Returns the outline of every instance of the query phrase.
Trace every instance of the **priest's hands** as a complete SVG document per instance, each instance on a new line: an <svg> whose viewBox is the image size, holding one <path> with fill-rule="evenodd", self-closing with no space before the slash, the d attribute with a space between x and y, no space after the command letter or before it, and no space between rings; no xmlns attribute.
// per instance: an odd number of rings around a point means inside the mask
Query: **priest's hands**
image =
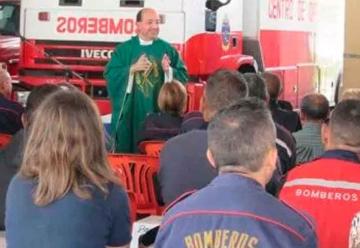
<svg viewBox="0 0 360 248"><path fill-rule="evenodd" d="M167 54L163 54L165 55L163 56L161 64L162 64L162 68L164 72L168 72L170 67L171 62L170 59Z"/></svg>
<svg viewBox="0 0 360 248"><path fill-rule="evenodd" d="M149 60L146 55L147 54L144 54L139 57L139 59L132 65L131 65L130 69L130 73L133 73L141 71L146 71L150 69L152 63Z"/></svg>

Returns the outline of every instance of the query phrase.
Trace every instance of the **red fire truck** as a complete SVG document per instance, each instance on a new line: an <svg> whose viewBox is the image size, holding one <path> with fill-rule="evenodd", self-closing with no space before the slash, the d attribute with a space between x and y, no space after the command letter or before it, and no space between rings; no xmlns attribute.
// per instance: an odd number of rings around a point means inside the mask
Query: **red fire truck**
<svg viewBox="0 0 360 248"><path fill-rule="evenodd" d="M6 66L10 74L14 77L16 77L18 69L18 64L20 48L20 38L18 37L18 33L20 18L20 0L0 0L0 62L4 67Z"/></svg>
<svg viewBox="0 0 360 248"><path fill-rule="evenodd" d="M245 72L257 70L264 71L272 71L279 74L285 83L282 97L290 101L296 106L303 95L316 90L320 82L318 68L315 63L314 46L316 16L318 0L184 0L102 0L101 2L92 0L21 0L21 10L20 33L22 37L20 63L20 85L27 89L45 83L71 82L91 94L101 107L108 106L107 92L103 75L104 67L110 57L115 44L125 41L135 34L135 15L141 7L152 7L159 11L162 22L160 37L171 42L177 49L185 62L192 82L200 82L206 79L208 75L218 68L230 68Z"/></svg>

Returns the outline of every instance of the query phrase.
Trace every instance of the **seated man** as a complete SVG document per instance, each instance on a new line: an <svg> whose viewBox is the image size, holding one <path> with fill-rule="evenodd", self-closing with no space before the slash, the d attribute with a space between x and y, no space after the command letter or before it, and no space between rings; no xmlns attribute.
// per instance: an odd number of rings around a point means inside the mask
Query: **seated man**
<svg viewBox="0 0 360 248"><path fill-rule="evenodd" d="M162 198L166 205L170 203L185 192L196 189L199 189L205 186L216 176L217 172L208 162L206 158L207 140L207 134L205 130L194 130L178 136L167 141L160 155L160 167L158 176ZM243 97L247 96L248 92L246 82L242 75L235 71L225 70L219 70L210 76L206 85L204 94L203 107L204 118L207 122L214 116L216 112L223 108L233 104Z"/></svg>
<svg viewBox="0 0 360 248"><path fill-rule="evenodd" d="M194 193L176 204L165 214L156 239L155 247L255 247L278 248L286 247L309 248L317 248L317 242L314 228L307 218L267 193L264 188L272 176L276 166L277 156L275 127L269 110L263 101L251 98L241 100L238 104L219 112L211 121L208 128L208 147L207 156L211 165L219 171L219 175L206 187Z"/></svg>
<svg viewBox="0 0 360 248"><path fill-rule="evenodd" d="M266 85L269 93L270 99L270 107L274 121L280 125L284 126L288 130L292 133L301 129L301 122L299 117L296 112L283 109L280 107L278 99L281 91L281 82L278 76L270 72L266 72L261 75L265 80Z"/></svg>
<svg viewBox="0 0 360 248"><path fill-rule="evenodd" d="M335 108L330 117L329 125L323 125L322 136L326 151L320 158L296 167L289 173L288 178L280 194L280 198L297 209L306 211L316 220L317 234L319 240L320 248L333 248L348 247L348 237L350 224L353 217L360 209L360 195L359 191L360 183L360 162L359 158L360 150L360 100L346 100L339 103Z"/></svg>
<svg viewBox="0 0 360 248"><path fill-rule="evenodd" d="M276 132L276 145L281 168L281 176L285 177L288 171L290 171L296 164L296 147L295 140L291 133L282 126L275 122ZM244 76L248 83L249 93L249 97L256 97L264 101L269 104L269 96L264 78L258 74L252 73L245 73ZM277 189L273 189L273 191ZM279 193L278 192L273 193Z"/></svg>
<svg viewBox="0 0 360 248"><path fill-rule="evenodd" d="M53 85L43 85L33 89L30 94L27 100L26 104L25 111L22 115L22 120L24 128L18 131L13 137L10 143L2 150L0 150L0 214L0 230L4 230L5 197L7 189L11 179L17 172L21 164L23 155L23 151L26 137L26 129L30 126L32 117L34 112L47 96L56 91L60 89L60 87Z"/></svg>
<svg viewBox="0 0 360 248"><path fill-rule="evenodd" d="M18 130L22 128L21 116L23 111L23 107L18 103L11 100L12 87L11 78L8 72L4 69L0 68L0 133L11 134L11 135L15 134Z"/></svg>
<svg viewBox="0 0 360 248"><path fill-rule="evenodd" d="M329 103L325 96L320 94L309 94L302 99L301 104L301 118L303 122L303 129L298 131L293 134L296 140L296 160L298 164L306 162L311 160L319 156L324 152L324 148L321 139L321 127L322 123L326 120L329 114Z"/></svg>

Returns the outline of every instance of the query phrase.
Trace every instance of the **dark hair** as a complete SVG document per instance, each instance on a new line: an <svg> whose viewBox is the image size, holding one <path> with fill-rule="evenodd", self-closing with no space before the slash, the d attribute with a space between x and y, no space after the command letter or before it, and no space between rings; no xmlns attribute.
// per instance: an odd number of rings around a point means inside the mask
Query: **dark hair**
<svg viewBox="0 0 360 248"><path fill-rule="evenodd" d="M275 126L271 114L264 101L253 97L242 99L236 104L217 113L210 123L208 129L208 147L212 154L216 164L220 169L224 166L240 166L249 171L255 172L259 170L266 155L270 148L275 147L276 133Z"/></svg>
<svg viewBox="0 0 360 248"><path fill-rule="evenodd" d="M142 20L142 16L144 8L140 10L137 12L136 18L136 22L141 22Z"/></svg>
<svg viewBox="0 0 360 248"><path fill-rule="evenodd" d="M30 124L33 113L48 96L57 91L61 89L58 85L50 84L46 84L33 88L28 97L26 102L25 113L24 111L26 121Z"/></svg>
<svg viewBox="0 0 360 248"><path fill-rule="evenodd" d="M359 149L360 147L360 101L358 100L351 99L347 100L344 100L337 104L335 108L331 114L329 123L331 136L333 141L336 145L345 145Z"/></svg>
<svg viewBox="0 0 360 248"><path fill-rule="evenodd" d="M268 93L270 97L270 99L274 99L274 100L278 99L279 96L282 88L281 81L278 75L269 72L265 72L263 73L262 74L263 79L264 78Z"/></svg>
<svg viewBox="0 0 360 248"><path fill-rule="evenodd" d="M256 97L267 102L269 97L265 82L264 78L258 74L254 73L245 73L244 76L247 82L249 91L249 96L252 97Z"/></svg>
<svg viewBox="0 0 360 248"><path fill-rule="evenodd" d="M213 111L217 112L222 109L230 106L235 103L240 99L248 96L248 89L246 81L244 77L238 72L234 70L223 69L219 69L212 74L208 79L207 83L205 87L205 98L207 106Z"/></svg>
<svg viewBox="0 0 360 248"><path fill-rule="evenodd" d="M309 94L302 99L300 109L301 107L301 111L308 119L313 120L324 120L328 117L329 111L329 103L325 96L321 94Z"/></svg>

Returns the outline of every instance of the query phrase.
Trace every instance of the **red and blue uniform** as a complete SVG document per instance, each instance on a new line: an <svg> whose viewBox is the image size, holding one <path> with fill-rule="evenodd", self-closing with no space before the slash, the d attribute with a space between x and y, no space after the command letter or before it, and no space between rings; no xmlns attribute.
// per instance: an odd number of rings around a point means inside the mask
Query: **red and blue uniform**
<svg viewBox="0 0 360 248"><path fill-rule="evenodd" d="M348 248L348 242L349 232L352 218L360 209L360 162L357 155L349 151L339 150L331 150L325 152L320 158L297 167L290 172L286 182L280 194L280 198L301 211L305 211L314 218L316 222L317 232L320 248Z"/></svg>
<svg viewBox="0 0 360 248"><path fill-rule="evenodd" d="M156 239L155 247L184 247L188 248L205 247L236 247L253 248L257 247L276 248L289 247L310 248L317 247L317 241L314 227L308 218L278 200L266 192L260 184L249 178L236 174L229 173L219 175L207 186L174 205L165 215Z"/></svg>

